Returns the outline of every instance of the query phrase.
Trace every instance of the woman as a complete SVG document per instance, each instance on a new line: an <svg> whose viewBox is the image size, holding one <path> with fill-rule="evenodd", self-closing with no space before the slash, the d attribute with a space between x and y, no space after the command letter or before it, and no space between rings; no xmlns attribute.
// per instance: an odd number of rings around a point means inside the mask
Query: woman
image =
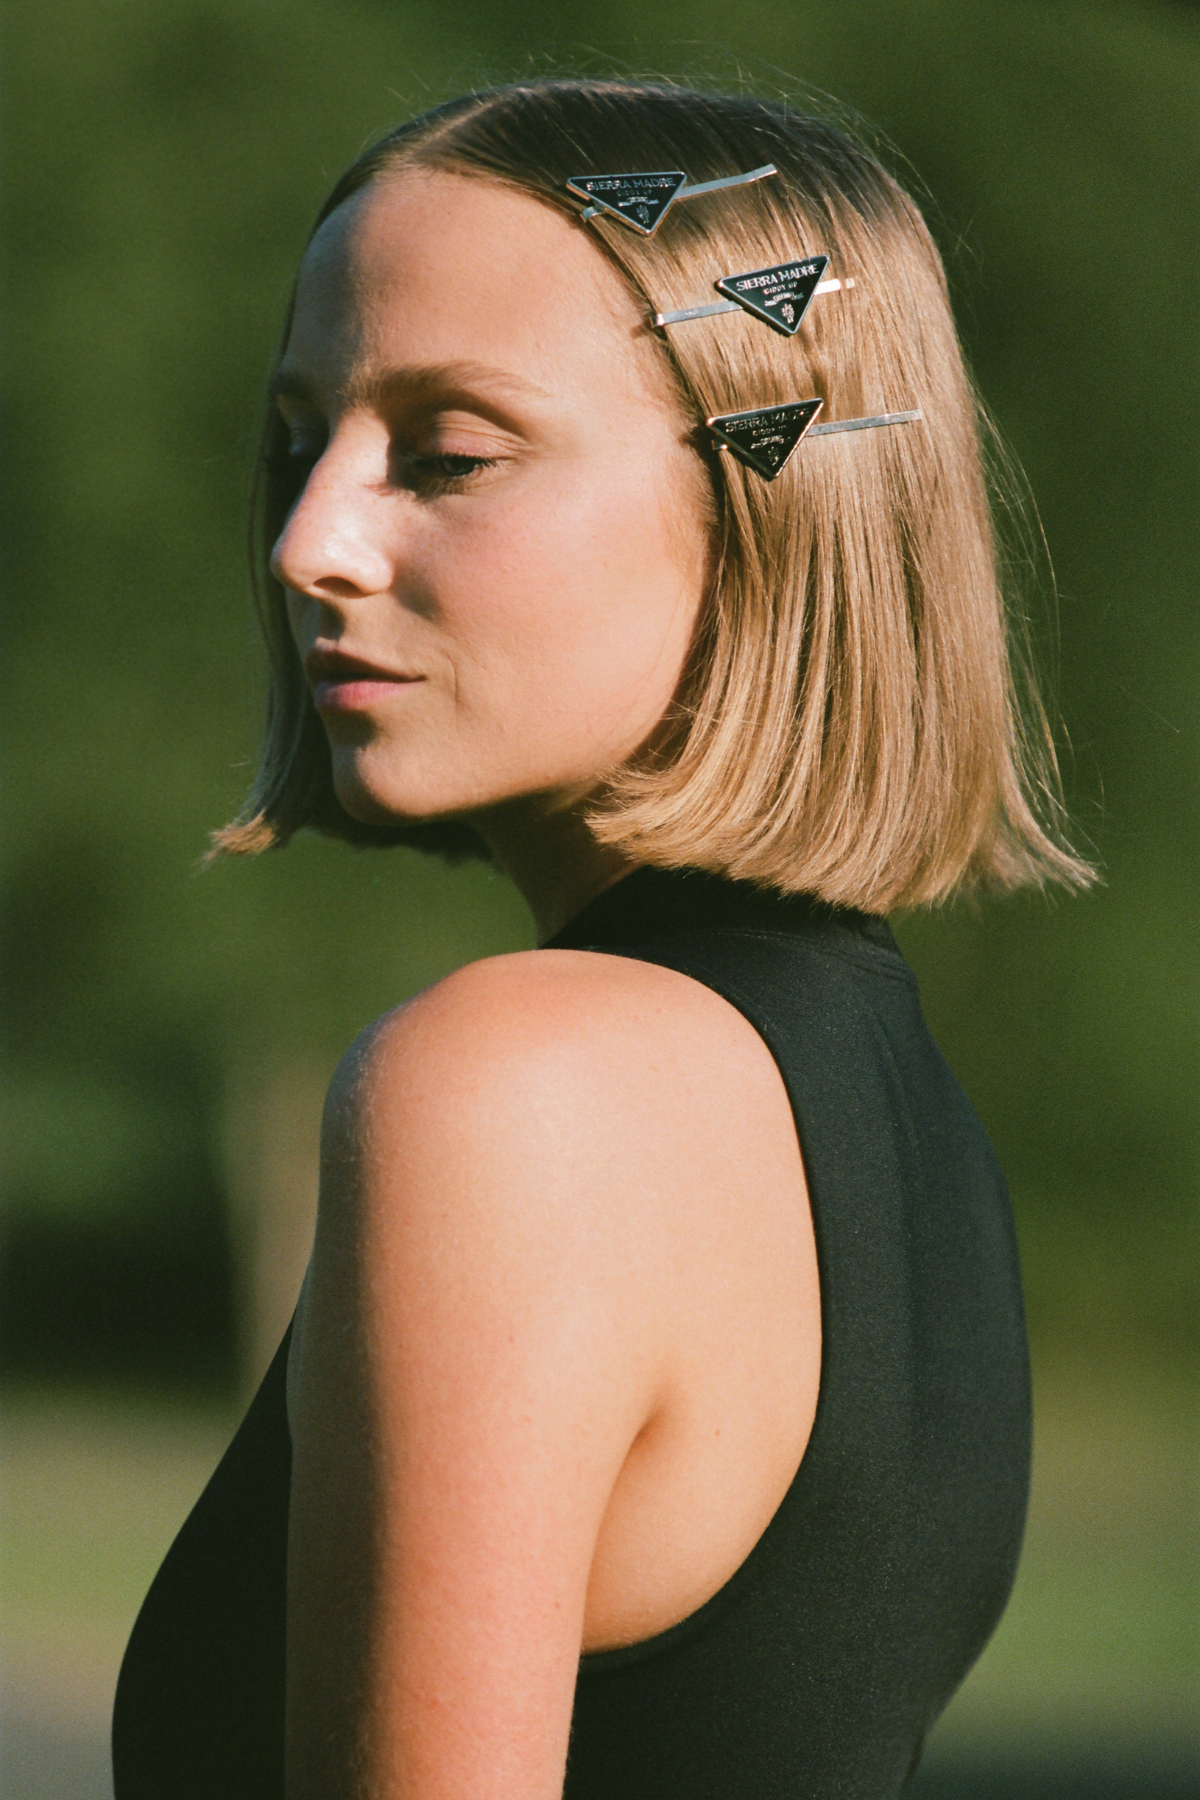
<svg viewBox="0 0 1200 1800"><path fill-rule="evenodd" d="M292 1333L147 1598L125 1659L113 1731L118 1800L153 1794L499 1800L892 1795L1004 1607L1018 1554L1028 1478L1028 1385L1018 1278L1004 1184L978 1123L931 1042L883 914L972 884L1083 883L1088 873L1030 805L1053 765L1017 722L972 405L935 251L915 209L875 161L830 127L765 102L619 84L548 83L472 96L414 121L365 154L336 186L304 255L274 390L262 488L270 570L263 613L275 669L265 755L251 803L218 846L252 854L311 826L348 841L491 854L529 900L543 948L470 966L374 1024L347 1055L329 1092L317 1241Z"/></svg>

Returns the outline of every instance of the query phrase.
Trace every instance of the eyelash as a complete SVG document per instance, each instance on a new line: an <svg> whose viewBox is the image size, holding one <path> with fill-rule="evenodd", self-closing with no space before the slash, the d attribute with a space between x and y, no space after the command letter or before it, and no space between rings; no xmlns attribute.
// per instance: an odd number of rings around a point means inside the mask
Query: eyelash
<svg viewBox="0 0 1200 1800"><path fill-rule="evenodd" d="M478 474L480 470L497 466L500 458L451 453L430 453L423 455L408 456L404 461L404 466L429 482L445 484L463 482Z"/></svg>
<svg viewBox="0 0 1200 1800"><path fill-rule="evenodd" d="M468 481L483 469L497 466L500 458L444 452L408 456L403 459L405 469L412 472L420 483L444 486ZM297 439L286 445L281 460L292 475L307 474L323 453L323 446L319 448L312 442Z"/></svg>

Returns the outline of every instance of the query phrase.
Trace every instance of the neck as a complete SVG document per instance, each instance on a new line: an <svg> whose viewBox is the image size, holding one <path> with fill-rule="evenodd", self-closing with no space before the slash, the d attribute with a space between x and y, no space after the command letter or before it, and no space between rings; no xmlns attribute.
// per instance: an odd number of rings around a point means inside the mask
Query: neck
<svg viewBox="0 0 1200 1800"><path fill-rule="evenodd" d="M618 849L598 843L581 816L582 807L547 812L528 800L496 807L470 821L521 894L534 917L539 945L546 942L588 902L638 865Z"/></svg>

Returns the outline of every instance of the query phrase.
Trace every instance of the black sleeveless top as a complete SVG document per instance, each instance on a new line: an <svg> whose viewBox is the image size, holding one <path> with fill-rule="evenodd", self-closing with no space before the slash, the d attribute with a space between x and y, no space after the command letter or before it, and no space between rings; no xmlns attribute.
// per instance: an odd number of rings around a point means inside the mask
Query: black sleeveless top
<svg viewBox="0 0 1200 1800"><path fill-rule="evenodd" d="M1030 1459L1029 1382L1016 1250L1004 1180L980 1124L926 1029L912 976L882 920L702 874L641 869L607 890L551 941L551 947L598 949L672 967L711 987L747 1017L775 1056L791 1100L807 1172L818 1252L823 1333L820 1397L810 1441L794 1481L761 1539L728 1584L684 1622L642 1644L581 1659L564 1800L882 1800L899 1792L928 1730L995 1627L1011 1588L1022 1535ZM136 1622L118 1683L113 1736L116 1800L283 1800L285 1559L291 1452L285 1410L286 1338L230 1448L168 1554Z"/></svg>

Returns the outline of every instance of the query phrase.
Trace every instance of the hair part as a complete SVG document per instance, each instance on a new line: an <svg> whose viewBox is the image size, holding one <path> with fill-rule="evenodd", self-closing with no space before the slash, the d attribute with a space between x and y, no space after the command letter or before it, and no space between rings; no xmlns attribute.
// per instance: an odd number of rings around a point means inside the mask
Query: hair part
<svg viewBox="0 0 1200 1800"><path fill-rule="evenodd" d="M651 239L601 215L586 227L648 314L696 303L719 276L820 252L853 288L815 301L791 340L740 313L698 321L655 338L683 415L695 419L820 395L825 420L920 408L921 423L806 440L772 484L705 444L715 501L716 575L671 716L652 748L608 774L588 820L595 837L642 863L696 867L874 912L939 900L962 888L1089 883L1093 873L1066 841L1052 736L1032 679L1026 644L1007 622L980 442L986 423L971 386L953 324L941 260L917 207L874 157L833 126L771 101L620 82L544 81L468 95L403 125L366 151L336 184L314 226L379 176L417 167L499 181L577 218L564 181L577 173L677 167L699 182L774 162L778 177L673 207ZM240 817L213 835L216 853L250 854L284 844L303 826L361 845L411 844L453 857L486 852L470 827L451 821L377 827L353 820L334 795L330 754L288 629L284 597L266 562L294 498L280 454L282 426L270 418L256 482L257 596L271 664L266 734L257 779Z"/></svg>

